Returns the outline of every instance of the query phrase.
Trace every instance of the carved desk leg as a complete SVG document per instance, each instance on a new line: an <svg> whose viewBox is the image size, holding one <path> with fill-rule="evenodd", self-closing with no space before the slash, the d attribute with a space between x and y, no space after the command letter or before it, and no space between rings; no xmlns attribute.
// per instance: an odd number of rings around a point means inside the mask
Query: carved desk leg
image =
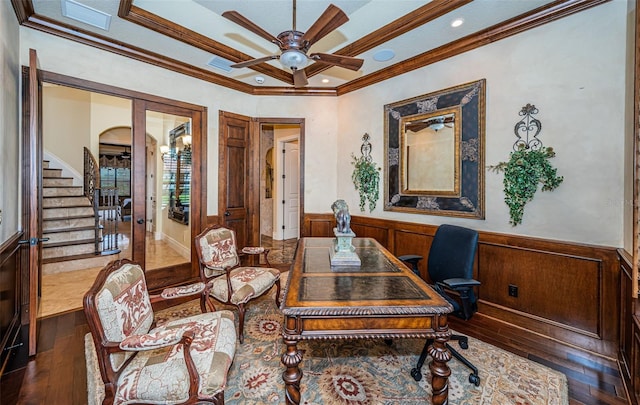
<svg viewBox="0 0 640 405"><path fill-rule="evenodd" d="M302 353L297 348L297 341L291 340L283 339L286 349L285 353L282 356L281 360L286 368L285 372L283 372L283 379L285 383L285 387L286 405L293 405L291 404L299 405L301 396L300 393L300 383L303 374L298 366L302 359Z"/></svg>
<svg viewBox="0 0 640 405"><path fill-rule="evenodd" d="M452 357L450 352L446 346L449 339L449 335L438 335L433 344L429 347L428 352L433 360L429 366L432 374L432 405L448 405L448 379L451 373L451 371L447 363Z"/></svg>

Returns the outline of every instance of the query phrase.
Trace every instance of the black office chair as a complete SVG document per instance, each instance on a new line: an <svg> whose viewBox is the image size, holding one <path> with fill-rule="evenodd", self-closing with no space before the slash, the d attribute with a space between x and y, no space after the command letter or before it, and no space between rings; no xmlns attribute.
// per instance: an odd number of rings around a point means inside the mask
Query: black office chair
<svg viewBox="0 0 640 405"><path fill-rule="evenodd" d="M473 313L477 311L477 298L474 292L474 287L480 285L479 281L473 279L473 266L479 233L471 229L450 225L441 225L437 230L430 249L428 259L428 273L433 283L432 287L450 303L454 309L453 314L465 320L470 319ZM477 368L467 360L464 356L447 344L451 354L473 371L469 376L469 382L479 387L480 381ZM429 339L424 346L416 367L411 370L411 375L417 382L422 379L421 369L426 359L428 347L433 343L433 339ZM398 258L409 264L414 272L419 275L418 263L423 257L418 255L403 255ZM450 340L456 340L462 349L468 349L468 340L466 336L452 335ZM454 291L459 295L459 299L455 299L446 292Z"/></svg>

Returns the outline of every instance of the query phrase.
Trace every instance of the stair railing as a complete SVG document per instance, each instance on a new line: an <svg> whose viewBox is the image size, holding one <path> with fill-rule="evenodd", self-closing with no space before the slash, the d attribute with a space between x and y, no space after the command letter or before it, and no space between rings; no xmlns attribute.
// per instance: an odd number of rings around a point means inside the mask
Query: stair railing
<svg viewBox="0 0 640 405"><path fill-rule="evenodd" d="M96 249L101 248L101 255L107 255L121 252L118 246L118 222L121 218L118 190L115 188L105 188L101 189L97 188L95 191L94 205L94 209L99 210L102 223L96 223L102 229L102 234L100 239L96 241Z"/></svg>
<svg viewBox="0 0 640 405"><path fill-rule="evenodd" d="M91 152L87 147L84 147L84 177L83 175L84 183L84 194L92 203L94 202L95 190L100 184L100 175L99 166L97 161ZM96 215L98 214L96 211Z"/></svg>
<svg viewBox="0 0 640 405"><path fill-rule="evenodd" d="M87 147L84 147L84 194L90 201L93 207L95 222L95 255L105 255L114 254L120 252L118 245L118 235L119 203L118 190L114 188L100 188L100 173L98 161Z"/></svg>

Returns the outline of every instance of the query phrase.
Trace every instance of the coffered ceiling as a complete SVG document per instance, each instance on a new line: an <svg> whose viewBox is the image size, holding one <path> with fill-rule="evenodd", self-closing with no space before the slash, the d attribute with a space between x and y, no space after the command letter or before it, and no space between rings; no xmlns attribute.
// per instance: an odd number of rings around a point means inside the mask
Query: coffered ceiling
<svg viewBox="0 0 640 405"><path fill-rule="evenodd" d="M609 0L436 0L428 1L406 0L296 0L294 21L294 0L12 0L19 22L24 26L43 31L251 94L264 95L310 94L315 95L340 95L459 54L603 3ZM348 20L313 44L308 53L330 53L364 59L362 67L355 71L310 61L305 68L308 86L294 88L292 72L275 59L249 67L229 68L230 64L280 54L279 46L222 16L225 11L233 10L273 36L292 29L294 23L297 31L306 32L330 5L334 4L348 16ZM452 21L462 19L462 25L453 28Z"/></svg>

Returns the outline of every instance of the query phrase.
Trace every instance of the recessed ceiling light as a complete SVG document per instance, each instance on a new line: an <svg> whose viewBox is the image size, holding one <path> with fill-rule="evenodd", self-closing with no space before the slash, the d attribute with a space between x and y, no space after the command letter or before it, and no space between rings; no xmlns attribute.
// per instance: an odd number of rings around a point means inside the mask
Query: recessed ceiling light
<svg viewBox="0 0 640 405"><path fill-rule="evenodd" d="M455 28L460 26L464 23L464 19L462 18L456 18L451 22L451 26Z"/></svg>
<svg viewBox="0 0 640 405"><path fill-rule="evenodd" d="M382 62L390 60L395 57L395 53L393 50L389 49L383 49L378 51L374 54L373 58L375 61Z"/></svg>
<svg viewBox="0 0 640 405"><path fill-rule="evenodd" d="M261 76L256 76L254 79L256 83L261 84L263 84L265 82L265 78Z"/></svg>
<svg viewBox="0 0 640 405"><path fill-rule="evenodd" d="M325 78L323 80L322 78L322 83L329 83L329 79Z"/></svg>
<svg viewBox="0 0 640 405"><path fill-rule="evenodd" d="M72 0L61 0L62 15L69 18L103 29L108 31L110 25L111 15Z"/></svg>

